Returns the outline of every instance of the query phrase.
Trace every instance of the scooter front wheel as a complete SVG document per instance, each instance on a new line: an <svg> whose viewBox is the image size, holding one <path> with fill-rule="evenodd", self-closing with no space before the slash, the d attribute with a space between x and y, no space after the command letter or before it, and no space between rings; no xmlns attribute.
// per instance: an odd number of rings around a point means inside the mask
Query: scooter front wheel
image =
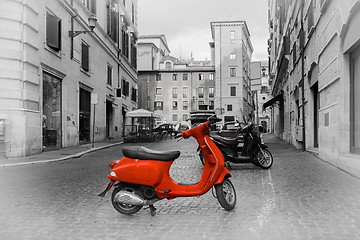
<svg viewBox="0 0 360 240"><path fill-rule="evenodd" d="M216 192L217 198L220 204L225 210L229 211L233 209L235 207L236 203L236 193L235 189L233 185L229 179L224 179L222 183L215 185Z"/></svg>
<svg viewBox="0 0 360 240"><path fill-rule="evenodd" d="M112 193L111 199L113 207L119 212L123 214L130 215L140 211L143 206L141 205L135 205L120 203L116 202L115 199L116 194L121 191L127 191L131 193L133 193L137 190L135 186L129 184L124 184L115 188Z"/></svg>

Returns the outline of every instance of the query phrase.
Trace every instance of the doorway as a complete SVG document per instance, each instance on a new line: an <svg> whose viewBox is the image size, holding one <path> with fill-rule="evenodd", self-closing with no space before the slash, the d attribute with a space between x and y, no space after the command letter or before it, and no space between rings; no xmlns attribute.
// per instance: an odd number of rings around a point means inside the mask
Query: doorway
<svg viewBox="0 0 360 240"><path fill-rule="evenodd" d="M43 150L51 150L63 147L62 146L62 132L61 121L62 117L61 94L62 90L61 85L61 79L58 78L45 72L43 74L43 97L42 108L43 112L42 114L43 144Z"/></svg>
<svg viewBox="0 0 360 240"><path fill-rule="evenodd" d="M351 100L350 121L350 128L351 146L350 150L352 153L359 154L360 152L360 103L359 105L360 99L360 46L350 55L350 75L351 79L350 90L351 88L350 96Z"/></svg>
<svg viewBox="0 0 360 240"><path fill-rule="evenodd" d="M311 87L311 91L313 96L313 123L314 141L314 146L312 147L318 148L318 141L319 123L319 115L320 103L320 99L318 89L318 82L317 82Z"/></svg>
<svg viewBox="0 0 360 240"><path fill-rule="evenodd" d="M112 138L111 133L113 117L113 106L111 101L106 101L106 138L108 139Z"/></svg>
<svg viewBox="0 0 360 240"><path fill-rule="evenodd" d="M91 98L91 93L88 91L82 88L80 88L79 101L79 143L81 144L90 142L90 124Z"/></svg>

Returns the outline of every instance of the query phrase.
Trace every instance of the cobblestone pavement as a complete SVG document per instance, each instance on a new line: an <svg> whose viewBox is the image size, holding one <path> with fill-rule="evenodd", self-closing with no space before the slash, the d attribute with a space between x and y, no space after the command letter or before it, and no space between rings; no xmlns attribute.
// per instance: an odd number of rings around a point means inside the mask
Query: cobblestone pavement
<svg viewBox="0 0 360 240"><path fill-rule="evenodd" d="M274 164L270 170L262 170L250 164L232 165L232 180L237 192L237 206L233 211L227 212L221 207L210 191L201 197L179 198L172 200L164 200L156 203L157 213L153 218L149 213L149 209L144 208L139 212L131 216L119 214L112 206L109 192L103 199L97 196L107 185L108 164L113 160L121 157L120 148L129 144L109 148L90 153L80 158L57 162L0 168L0 239L143 239L300 239L360 239L360 180L351 176L305 152L299 151L268 135L266 140L274 157ZM145 145L154 149L178 149L182 151L180 158L176 160L171 169L171 175L175 181L187 183L197 182L201 175L202 167L196 155L196 143L191 139L178 142L172 138L167 140Z"/></svg>

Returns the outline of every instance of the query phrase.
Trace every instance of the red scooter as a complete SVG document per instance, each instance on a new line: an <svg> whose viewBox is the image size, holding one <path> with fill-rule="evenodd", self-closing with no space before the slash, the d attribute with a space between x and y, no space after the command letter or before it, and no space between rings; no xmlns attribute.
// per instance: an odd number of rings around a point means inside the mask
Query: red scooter
<svg viewBox="0 0 360 240"><path fill-rule="evenodd" d="M124 157L120 160L114 161L109 165L112 169L109 176L110 182L107 187L99 196L103 198L113 185L115 187L112 193L111 200L114 207L119 213L131 215L139 211L143 206L148 205L151 211L151 216L155 215L155 210L154 203L165 198L169 199L173 199L177 197L187 197L203 195L215 186L217 198L221 206L228 211L233 209L236 204L236 194L235 189L229 178L231 174L224 166L224 158L219 150L207 134L211 128L219 119L214 116L209 118L207 122L203 123L195 128L184 131L181 135L175 137L182 137L186 139L193 136L196 139L203 154L205 162L202 176L199 182L193 185L178 183L173 181L170 176L169 172L171 165L180 155L180 151L157 151L148 149L144 147L128 148L123 148Z"/></svg>

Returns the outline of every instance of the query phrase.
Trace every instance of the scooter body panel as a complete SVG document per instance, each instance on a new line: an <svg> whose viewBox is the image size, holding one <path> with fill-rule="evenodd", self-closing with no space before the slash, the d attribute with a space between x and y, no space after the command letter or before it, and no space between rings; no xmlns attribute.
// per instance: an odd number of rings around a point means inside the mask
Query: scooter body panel
<svg viewBox="0 0 360 240"><path fill-rule="evenodd" d="M110 175L107 177L111 180L138 184L143 185L151 186L156 188L166 176L163 176L169 171L171 164L175 161L167 161L145 160L134 159L123 157L119 162L112 170L117 176Z"/></svg>

